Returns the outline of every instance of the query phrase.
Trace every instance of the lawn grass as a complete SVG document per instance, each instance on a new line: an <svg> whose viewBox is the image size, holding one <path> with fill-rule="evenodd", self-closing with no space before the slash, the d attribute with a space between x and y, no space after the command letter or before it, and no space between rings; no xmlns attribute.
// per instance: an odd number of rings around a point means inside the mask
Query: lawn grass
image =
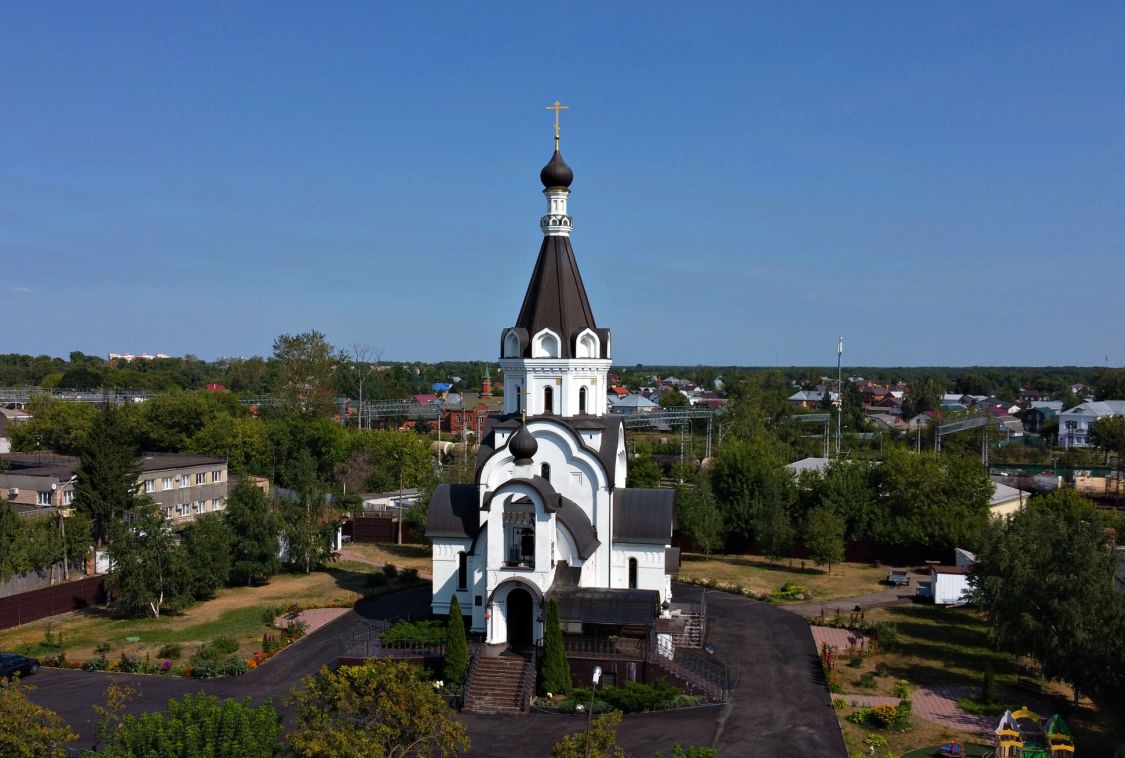
<svg viewBox="0 0 1125 758"><path fill-rule="evenodd" d="M915 686L951 684L973 687L969 695L979 695L985 669L990 663L994 672L1001 702L1013 707L1028 705L1045 716L1060 711L1073 731L1080 754L1086 756L1109 755L1125 737L1115 733L1113 724L1086 699L1077 706L1070 704L1069 690L1057 684L1048 686L1044 694L1033 696L1017 688L1017 680L1031 675L1027 667L1012 655L994 650L989 640L987 620L972 608L947 608L925 604L909 604L870 609L864 614L872 623L889 622L896 624L899 640L897 648L862 657L860 666L852 667L847 656L840 656L836 670L845 693L891 696L897 679L907 679ZM966 745L982 741L977 736L940 727L915 715L913 729L900 735L886 735L896 755L920 746L933 745L955 739ZM872 731L847 722L846 717L856 709L849 707L836 711L850 747L861 746L864 736ZM866 673L874 673L879 666L886 670L884 675L875 677L875 687L859 687L859 680Z"/></svg>
<svg viewBox="0 0 1125 758"><path fill-rule="evenodd" d="M231 635L239 641L239 655L249 656L258 650L263 633L269 631L265 618L269 609L297 604L307 607L348 606L368 594L367 577L376 569L357 562L341 561L309 574L283 574L273 577L269 584L258 587L226 588L219 591L215 598L176 612L165 613L159 618L124 619L115 617L104 608L92 608L51 617L0 632L0 650L19 650L35 656L53 655L59 651L43 644L47 630L62 635L63 649L69 659L86 660L96 655L95 648L102 643L109 644L111 659L125 652L135 656L157 658L159 649L167 643L180 643L183 647L183 658L188 658L202 645L221 635ZM127 637L139 637L139 642L127 642Z"/></svg>
<svg viewBox="0 0 1125 758"><path fill-rule="evenodd" d="M425 545L403 545L380 543L352 542L347 544L345 549L349 552L381 564L391 563L400 569L413 568L424 574L429 575L432 570L432 547Z"/></svg>
<svg viewBox="0 0 1125 758"><path fill-rule="evenodd" d="M709 579L750 588L758 592L768 593L777 589L787 582L803 585L813 593L812 601L828 601L878 592L888 588L881 584L888 574L888 568L877 568L865 563L852 563L834 564L830 573L823 567L817 567L810 561L803 562L794 558L774 562L761 555L706 555L695 553L684 553L681 558L680 578Z"/></svg>

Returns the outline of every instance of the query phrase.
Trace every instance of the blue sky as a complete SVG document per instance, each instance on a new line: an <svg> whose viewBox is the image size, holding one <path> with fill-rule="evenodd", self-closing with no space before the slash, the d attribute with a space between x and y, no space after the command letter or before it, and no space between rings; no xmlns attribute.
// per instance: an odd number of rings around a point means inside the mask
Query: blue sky
<svg viewBox="0 0 1125 758"><path fill-rule="evenodd" d="M1 352L159 352L205 356L269 354L275 335L318 328L337 346L368 345L390 359L488 359L497 356L499 330L514 322L541 238L539 169L551 155L553 99L564 101L562 151L575 172L570 208L576 227L572 238L598 323L612 329L618 363L831 364L841 333L852 365L1125 364L1125 64L1122 3L549 3L21 3L0 5L0 315L4 324Z"/></svg>

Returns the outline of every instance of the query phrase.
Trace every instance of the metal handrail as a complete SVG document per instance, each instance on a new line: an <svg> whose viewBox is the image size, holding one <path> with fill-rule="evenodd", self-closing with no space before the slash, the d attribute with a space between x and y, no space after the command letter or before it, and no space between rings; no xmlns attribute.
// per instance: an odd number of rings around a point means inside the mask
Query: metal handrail
<svg viewBox="0 0 1125 758"><path fill-rule="evenodd" d="M537 672L538 668L538 645L532 646L532 654L530 665L525 665L521 677L517 695L518 701L516 704L521 711L526 711L530 704Z"/></svg>
<svg viewBox="0 0 1125 758"><path fill-rule="evenodd" d="M469 702L470 690L482 649L479 645L472 653L470 659L463 688L462 699L461 703L462 707Z"/></svg>

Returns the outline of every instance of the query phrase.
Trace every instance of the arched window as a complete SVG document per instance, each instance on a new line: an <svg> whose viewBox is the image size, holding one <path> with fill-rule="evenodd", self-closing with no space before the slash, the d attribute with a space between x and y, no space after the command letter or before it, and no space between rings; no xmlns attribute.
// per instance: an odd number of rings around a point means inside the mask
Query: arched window
<svg viewBox="0 0 1125 758"><path fill-rule="evenodd" d="M578 410L579 414L585 414L587 411L587 388L584 386L579 389Z"/></svg>
<svg viewBox="0 0 1125 758"><path fill-rule="evenodd" d="M554 413L553 402L553 386L545 386L543 393L543 413Z"/></svg>
<svg viewBox="0 0 1125 758"><path fill-rule="evenodd" d="M467 555L464 551L458 552L458 590L466 590L467 588L468 576Z"/></svg>
<svg viewBox="0 0 1125 758"><path fill-rule="evenodd" d="M544 479L546 479L549 483L550 479L550 465L547 463L543 463L541 466L540 476Z"/></svg>
<svg viewBox="0 0 1125 758"><path fill-rule="evenodd" d="M630 558L628 562L628 585L629 589L636 589L638 584L638 562L636 558Z"/></svg>

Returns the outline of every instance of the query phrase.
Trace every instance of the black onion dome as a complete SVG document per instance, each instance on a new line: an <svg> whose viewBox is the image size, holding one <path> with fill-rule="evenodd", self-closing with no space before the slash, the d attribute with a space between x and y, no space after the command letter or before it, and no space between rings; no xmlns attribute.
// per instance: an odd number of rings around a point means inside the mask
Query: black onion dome
<svg viewBox="0 0 1125 758"><path fill-rule="evenodd" d="M508 446L509 451L515 456L515 465L529 465L538 448L538 444L536 440L527 429L526 423L522 423L509 441Z"/></svg>
<svg viewBox="0 0 1125 758"><path fill-rule="evenodd" d="M568 188L573 180L573 172L563 159L560 152L556 149L547 165L540 172L541 181L545 188L561 187Z"/></svg>

